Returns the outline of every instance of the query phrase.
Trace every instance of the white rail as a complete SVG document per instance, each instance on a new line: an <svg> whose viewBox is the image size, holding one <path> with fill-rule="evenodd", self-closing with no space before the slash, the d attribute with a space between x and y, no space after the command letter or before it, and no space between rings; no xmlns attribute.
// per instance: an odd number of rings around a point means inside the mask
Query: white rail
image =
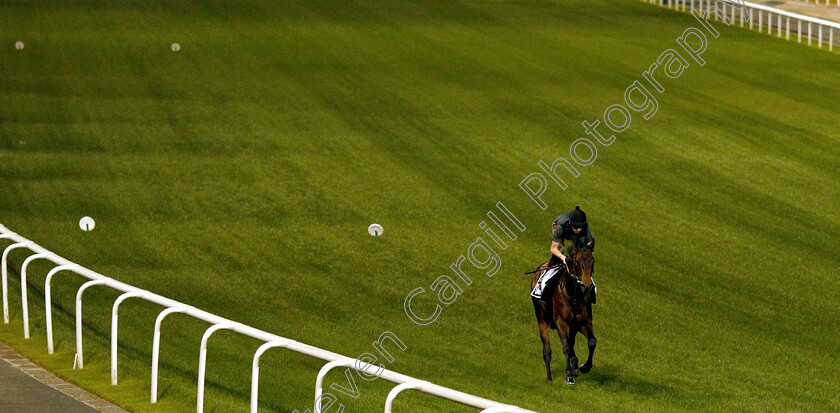
<svg viewBox="0 0 840 413"><path fill-rule="evenodd" d="M394 387L387 396L385 406L384 413L391 413L392 405L394 400L398 394L405 390L414 389L419 389L425 385L425 382L414 382L412 383L404 383Z"/></svg>
<svg viewBox="0 0 840 413"><path fill-rule="evenodd" d="M47 258L47 254L33 254L26 258L21 266L20 278L21 284L21 293L22 313L24 328L24 336L27 340L30 336L29 331L28 301L26 269L31 262L36 259L42 259Z"/></svg>
<svg viewBox="0 0 840 413"><path fill-rule="evenodd" d="M357 369L356 363L352 360L337 360L325 364L320 370L317 376L316 380L314 404L313 413L319 413L322 411L321 406L322 387L324 378L325 378L329 371L337 367L341 367Z"/></svg>
<svg viewBox="0 0 840 413"><path fill-rule="evenodd" d="M5 249L2 255L2 259L0 261L2 276L2 282L3 298L2 296L3 305L4 323L9 324L9 316L8 297L7 290L8 286L7 273L7 258L9 253L13 250L19 248L23 248L27 246L28 242L16 242ZM3 234L8 236L3 238L12 238L10 234Z"/></svg>
<svg viewBox="0 0 840 413"><path fill-rule="evenodd" d="M734 24L736 20L736 11L741 28L748 22L750 31L756 25L760 34L766 26L767 34L773 35L774 17L775 17L776 37L782 37L782 28L784 25L785 39L790 40L791 19L796 20L797 41L801 44L803 35L802 22L807 22L807 42L809 46L816 39L819 48L823 48L824 32L828 33L828 49L833 52L835 31L840 32L840 23L819 18L786 11L772 7L746 1L732 0L641 0L641 1L685 12L696 8L704 16L707 10L711 9L708 18L714 17L715 20L727 18ZM816 27L817 35L815 39L812 30L812 26ZM719 14L714 11L719 10ZM784 15L784 24L782 19Z"/></svg>
<svg viewBox="0 0 840 413"><path fill-rule="evenodd" d="M60 265L50 270L45 279L45 298L46 326L48 346L48 354L53 354L54 350L53 339L51 304L51 280L58 272L72 269L74 265Z"/></svg>
<svg viewBox="0 0 840 413"><path fill-rule="evenodd" d="M82 323L82 298L84 290L95 285L102 285L124 293L115 302L112 309L111 366L111 384L117 383L117 348L118 326L117 317L119 304L127 298L137 298L166 307L155 321L152 361L151 403L157 402L157 382L161 323L166 315L179 312L211 324L203 336L200 351L197 394L197 413L203 413L204 380L207 356L207 342L211 334L220 329L228 329L240 334L266 342L254 354L252 372L251 411L256 413L258 404L258 391L259 357L271 347L283 348L323 360L328 362L317 376L316 394L320 395L323 379L329 369L338 365L360 370L374 367L365 362L302 343L242 324L107 277L72 262L49 251L0 224L0 240L7 239L14 242L5 248L2 255L2 291L4 307L4 322L8 323L7 257L12 249L25 248L35 254L27 257L25 264L37 258L46 259L57 266L48 273L45 283L45 299L48 351L52 355L53 349L50 283L54 275L60 271L69 271L90 280L82 285L76 295L76 362L79 368L83 368ZM434 396L490 412L537 413L529 410L500 403L431 383L382 368L380 378L399 385L404 385ZM28 339L28 306L25 300L27 283L22 282L22 300L25 334ZM390 412L391 403L387 403L386 412Z"/></svg>
<svg viewBox="0 0 840 413"><path fill-rule="evenodd" d="M252 365L252 378L250 406L252 413L257 413L258 409L259 379L259 361L263 353L269 349L274 348L287 348L288 344L293 340L283 340L281 341L277 341L267 342L260 346L254 355Z"/></svg>
<svg viewBox="0 0 840 413"><path fill-rule="evenodd" d="M791 17L799 20L812 22L813 23L840 29L840 23L806 15L790 12L769 6L744 1L745 6L748 8L762 10L775 14Z"/></svg>
<svg viewBox="0 0 840 413"><path fill-rule="evenodd" d="M116 385L118 380L117 375L118 340L118 312L120 304L128 298L142 298L147 293L143 292L126 292L119 296L115 301L112 308L111 337L111 384Z"/></svg>
<svg viewBox="0 0 840 413"><path fill-rule="evenodd" d="M815 1L807 0L795 0L795 2L800 3L812 3L812 1L815 5L819 5L830 6L835 5L840 8L840 0L813 0ZM833 1L836 4L832 4Z"/></svg>

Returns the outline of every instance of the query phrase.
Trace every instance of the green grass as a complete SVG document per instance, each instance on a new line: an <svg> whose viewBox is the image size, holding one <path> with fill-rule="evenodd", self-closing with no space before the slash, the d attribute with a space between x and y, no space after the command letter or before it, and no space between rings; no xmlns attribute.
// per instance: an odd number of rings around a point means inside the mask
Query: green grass
<svg viewBox="0 0 840 413"><path fill-rule="evenodd" d="M8 1L0 5L0 223L55 252L103 274L264 330L351 356L373 351L371 344L384 330L396 333L408 346L388 368L473 394L547 413L570 407L586 411L838 411L840 328L840 207L840 84L838 55L718 23L721 37L710 40L703 68L693 63L679 79L664 79L658 114L647 122L638 116L565 191L551 185L544 198L551 208L542 212L517 186L541 161L567 155L570 142L584 135L580 122L597 118L687 28L698 24L692 17L633 1L241 1ZM120 319L120 386L109 386L109 314L115 292L96 286L85 295L86 369L73 371L73 296L82 280L61 274L55 280L57 355L45 355L43 279L50 266L36 261L29 270L33 338L22 340L17 274L10 277L13 324L0 327L0 339L66 378L140 413L194 410L199 339L207 324L176 315L164 322L160 403L148 404L151 329L159 307L134 300L124 303ZM548 257L550 220L579 203L586 210L598 242L596 278L600 293L594 321L599 343L593 371L572 387L545 383L541 350L524 272ZM501 254L502 270L490 279L468 269L476 282L430 326L416 326L403 313L403 299L412 289L429 286L482 232L477 226L498 200L504 202L529 228ZM206 409L212 412L247 412L251 356L260 342L223 331L210 340ZM265 411L289 412L309 406L320 361L275 349L263 357L261 402ZM340 397L348 411L381 411L390 383L357 381L360 398ZM410 391L397 399L395 412L476 411ZM77 221L86 214L98 220L93 233L78 231ZM562 352L555 336L555 377L562 377ZM364 228L376 221L385 227L383 237L370 237ZM18 270L26 254L18 249L9 258ZM434 305L429 293L415 302L426 310ZM326 383L346 384L339 370ZM20 53L11 46L19 39L27 44ZM168 51L171 42L181 43L181 53Z"/></svg>

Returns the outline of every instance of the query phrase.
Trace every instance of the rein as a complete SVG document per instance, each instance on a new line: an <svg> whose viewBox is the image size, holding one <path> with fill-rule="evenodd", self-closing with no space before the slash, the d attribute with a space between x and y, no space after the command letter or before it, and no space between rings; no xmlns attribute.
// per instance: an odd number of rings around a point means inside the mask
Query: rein
<svg viewBox="0 0 840 413"><path fill-rule="evenodd" d="M538 269L531 271L523 273L525 274L533 274L542 271L548 271L548 270L560 267L560 266L564 264L558 264L560 265L556 265L542 269L538 268Z"/></svg>
<svg viewBox="0 0 840 413"><path fill-rule="evenodd" d="M568 274L576 283L576 287L579 286L583 286L582 290L581 295L585 296L589 294L589 292L593 289L594 285L595 284L591 284L587 287L581 280L575 273L575 272L566 270ZM573 269L577 270L577 268ZM577 300L573 301L577 302Z"/></svg>

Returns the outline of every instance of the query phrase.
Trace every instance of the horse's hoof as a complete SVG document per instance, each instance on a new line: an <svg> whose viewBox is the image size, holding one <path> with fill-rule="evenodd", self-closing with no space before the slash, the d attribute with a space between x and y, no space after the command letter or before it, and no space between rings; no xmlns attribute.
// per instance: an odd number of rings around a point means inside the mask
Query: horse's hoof
<svg viewBox="0 0 840 413"><path fill-rule="evenodd" d="M591 366L584 364L579 367L579 371L584 374L588 373L591 369Z"/></svg>
<svg viewBox="0 0 840 413"><path fill-rule="evenodd" d="M575 381L574 377L566 377L564 383L568 385L574 385L575 383Z"/></svg>

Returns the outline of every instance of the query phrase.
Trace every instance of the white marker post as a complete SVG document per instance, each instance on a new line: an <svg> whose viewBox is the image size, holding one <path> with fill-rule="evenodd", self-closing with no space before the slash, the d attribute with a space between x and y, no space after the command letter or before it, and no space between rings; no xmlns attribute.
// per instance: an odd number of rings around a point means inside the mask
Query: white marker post
<svg viewBox="0 0 840 413"><path fill-rule="evenodd" d="M369 234L373 236L378 236L382 235L384 231L381 225L374 223L369 226L368 229Z"/></svg>
<svg viewBox="0 0 840 413"><path fill-rule="evenodd" d="M79 222L80 229L84 231L92 231L95 227L95 222L91 217L87 216L83 217Z"/></svg>

